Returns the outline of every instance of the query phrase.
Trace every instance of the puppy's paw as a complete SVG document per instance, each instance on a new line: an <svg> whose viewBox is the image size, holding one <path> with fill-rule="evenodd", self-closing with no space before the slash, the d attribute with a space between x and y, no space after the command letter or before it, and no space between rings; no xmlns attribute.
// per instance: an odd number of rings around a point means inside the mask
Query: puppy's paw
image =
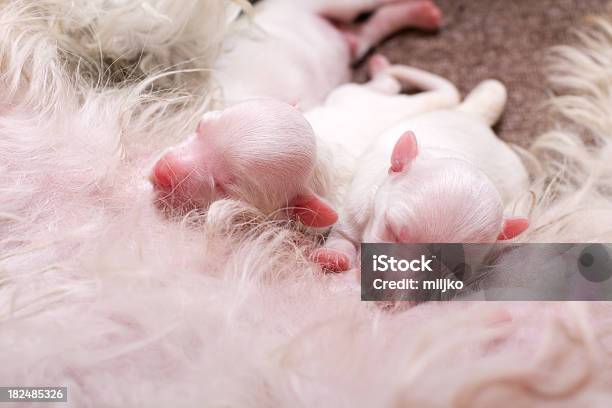
<svg viewBox="0 0 612 408"><path fill-rule="evenodd" d="M349 258L343 253L333 249L327 248L318 248L312 255L312 260L321 266L324 272L329 272L336 273L348 271L351 267Z"/></svg>
<svg viewBox="0 0 612 408"><path fill-rule="evenodd" d="M406 8L407 18L410 22L411 26L424 30L431 31L436 31L440 29L442 25L442 14L439 8L432 2L428 0L424 0L415 4L411 0L412 6Z"/></svg>

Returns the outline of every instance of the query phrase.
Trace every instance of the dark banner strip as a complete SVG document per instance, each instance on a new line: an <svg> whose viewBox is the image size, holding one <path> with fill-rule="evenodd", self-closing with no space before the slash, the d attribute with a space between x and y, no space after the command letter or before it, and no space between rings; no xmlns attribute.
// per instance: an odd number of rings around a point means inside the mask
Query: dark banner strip
<svg viewBox="0 0 612 408"><path fill-rule="evenodd" d="M410 301L414 302L435 301L501 300L582 301L601 301L612 300L612 244L605 243L585 244L535 243L517 244L497 243L493 244L361 244L361 281L362 301Z"/></svg>

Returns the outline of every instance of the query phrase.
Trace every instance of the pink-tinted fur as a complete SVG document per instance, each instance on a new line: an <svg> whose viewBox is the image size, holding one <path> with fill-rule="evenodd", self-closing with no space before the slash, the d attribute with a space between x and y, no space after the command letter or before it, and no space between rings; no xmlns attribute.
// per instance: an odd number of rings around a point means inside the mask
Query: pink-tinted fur
<svg viewBox="0 0 612 408"><path fill-rule="evenodd" d="M117 89L102 89L76 75L51 28L66 15L43 13L49 0L0 3L1 84L0 109L0 378L3 386L68 386L68 402L54 405L73 408L100 407L290 407L443 407L476 408L514 406L610 407L612 307L605 302L463 302L431 303L407 310L384 310L362 301L347 275L322 275L304 254L314 243L279 222L265 222L265 215L235 200L216 200L205 217L194 214L171 223L156 210L148 177L150 156L179 141L179 136L197 128L205 100L197 97L197 88L185 106L183 93L149 93L152 78ZM554 131L539 137L529 155L539 178L530 186L536 199L517 205L522 212L531 209L531 228L518 238L528 242L611 242L612 127L610 33L612 24L605 19L584 47L558 50L555 90L572 93L554 100L557 108L572 125L557 123ZM492 273L528 287L533 283L530 259L496 265ZM585 144L573 129L579 125L595 144ZM203 16L196 14L194 24L204 24ZM199 57L197 47L186 55ZM142 0L131 2L140 11Z"/></svg>

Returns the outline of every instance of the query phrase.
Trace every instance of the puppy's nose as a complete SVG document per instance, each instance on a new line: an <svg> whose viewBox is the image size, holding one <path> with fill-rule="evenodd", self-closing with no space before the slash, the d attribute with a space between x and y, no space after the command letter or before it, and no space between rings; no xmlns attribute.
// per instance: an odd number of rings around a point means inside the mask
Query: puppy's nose
<svg viewBox="0 0 612 408"><path fill-rule="evenodd" d="M172 180L170 176L170 172L169 167L165 160L161 159L155 166L151 175L150 179L152 183L155 187L163 189L170 188L172 185Z"/></svg>
<svg viewBox="0 0 612 408"><path fill-rule="evenodd" d="M167 190L175 187L187 178L189 172L187 171L185 163L183 163L172 155L166 155L159 160L154 167L150 177L152 184L158 189Z"/></svg>

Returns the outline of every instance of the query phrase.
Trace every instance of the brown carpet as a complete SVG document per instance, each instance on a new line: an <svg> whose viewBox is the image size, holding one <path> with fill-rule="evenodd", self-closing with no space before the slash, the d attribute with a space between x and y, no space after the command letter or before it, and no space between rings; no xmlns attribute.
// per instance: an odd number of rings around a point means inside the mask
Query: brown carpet
<svg viewBox="0 0 612 408"><path fill-rule="evenodd" d="M532 138L549 128L550 124L542 107L548 96L543 69L545 65L544 58L549 47L571 41L571 28L578 26L585 16L601 13L607 9L608 0L436 0L445 15L445 28L437 35L427 35L410 31L390 39L377 49L393 62L411 65L437 73L453 81L464 95L483 79L497 78L509 87L509 104L503 119L498 128L498 133L506 140L527 146ZM363 79L363 72L359 72L357 77Z"/></svg>

